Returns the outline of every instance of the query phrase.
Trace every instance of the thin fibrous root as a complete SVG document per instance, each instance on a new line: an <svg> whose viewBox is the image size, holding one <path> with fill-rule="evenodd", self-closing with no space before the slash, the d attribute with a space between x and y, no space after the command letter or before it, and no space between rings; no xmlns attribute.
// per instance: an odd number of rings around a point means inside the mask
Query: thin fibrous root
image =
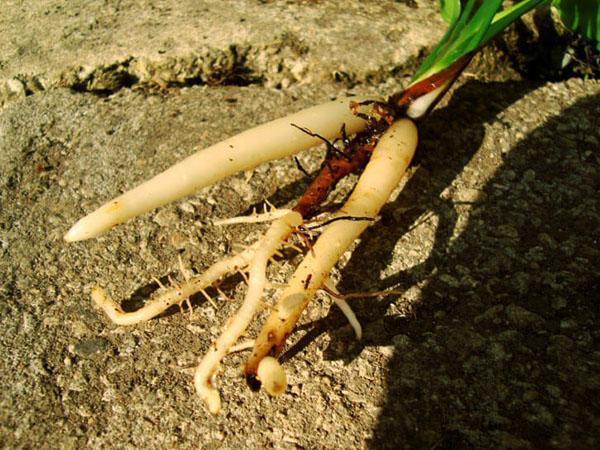
<svg viewBox="0 0 600 450"><path fill-rule="evenodd" d="M287 239L294 229L302 223L302 216L296 212L291 212L274 222L257 244L256 249L248 265L249 279L246 294L243 302L237 312L226 324L222 333L199 363L194 379L198 395L205 401L209 410L213 415L219 413L221 406L220 396L214 385L214 378L221 361L240 336L244 333L255 313L260 306L266 283L266 270L268 261L283 241Z"/></svg>
<svg viewBox="0 0 600 450"><path fill-rule="evenodd" d="M220 298L225 301L230 302L232 301L232 298L227 295L222 289L221 290L218 284L216 286L215 284L215 289Z"/></svg>
<svg viewBox="0 0 600 450"><path fill-rule="evenodd" d="M215 302L206 291L205 289L200 289L199 291L206 300L207 300L216 310L217 306Z"/></svg>
<svg viewBox="0 0 600 450"><path fill-rule="evenodd" d="M355 314L349 305L333 284L330 278L324 282L323 286L326 293L333 301L336 305L342 312L345 316L354 330L357 340L362 340L362 327Z"/></svg>
<svg viewBox="0 0 600 450"><path fill-rule="evenodd" d="M283 264L273 257L272 256L269 260L271 264L272 264L280 268L283 267Z"/></svg>
<svg viewBox="0 0 600 450"><path fill-rule="evenodd" d="M159 289L165 290L166 288L164 284L160 281L160 279L155 276L151 276L152 280L159 286Z"/></svg>
<svg viewBox="0 0 600 450"><path fill-rule="evenodd" d="M190 273L192 271L188 271L185 267L182 259L181 254L178 254L178 267L183 277L188 282L191 276Z"/></svg>
<svg viewBox="0 0 600 450"><path fill-rule="evenodd" d="M233 346L228 350L228 354L239 352L250 349L254 346L254 339L250 339Z"/></svg>
<svg viewBox="0 0 600 450"><path fill-rule="evenodd" d="M131 312L125 312L118 303L111 298L101 287L95 286L92 291L92 301L104 311L112 322L119 325L131 325L149 320L157 316L170 307L183 301L196 293L201 292L224 276L248 265L256 250L252 247L237 254L217 262L200 275L194 276L180 285L165 289L141 308Z"/></svg>
<svg viewBox="0 0 600 450"><path fill-rule="evenodd" d="M246 275L245 271L241 270L238 270L238 272L246 284L246 286L249 282L248 276Z"/></svg>
<svg viewBox="0 0 600 450"><path fill-rule="evenodd" d="M213 225L217 226L237 224L248 223L256 223L272 221L282 217L289 213L292 210L284 209L278 209L269 211L259 214L254 213L254 214L247 216L242 216L212 221Z"/></svg>
<svg viewBox="0 0 600 450"><path fill-rule="evenodd" d="M341 220L333 222L326 226L322 233L293 274L274 311L268 318L258 337L252 354L245 367L245 375L251 388L258 388L257 370L261 360L266 356L277 356L283 349L285 341L292 331L302 312L329 276L331 270L343 254L371 222L366 220L356 221ZM417 128L410 120L399 120L390 127L381 138L372 155L354 190L347 201L337 214L339 216L349 216L375 218L403 176L413 156L417 141Z"/></svg>

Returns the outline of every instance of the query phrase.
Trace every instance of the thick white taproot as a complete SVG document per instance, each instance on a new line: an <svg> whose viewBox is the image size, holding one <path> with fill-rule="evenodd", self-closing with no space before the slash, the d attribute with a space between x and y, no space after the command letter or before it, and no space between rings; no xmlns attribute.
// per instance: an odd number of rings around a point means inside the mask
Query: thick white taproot
<svg viewBox="0 0 600 450"><path fill-rule="evenodd" d="M247 373L251 373L259 364L261 359L272 351L275 342L282 343L294 327L303 310L313 297L318 289L326 282L331 270L343 254L371 222L367 220L339 220L328 225L295 271L274 310L267 320L256 340L253 353L246 366ZM367 165L349 199L335 215L339 217L347 216L365 218L375 218L403 176L414 154L417 143L417 128L411 120L403 119L393 124L380 139Z"/></svg>
<svg viewBox="0 0 600 450"><path fill-rule="evenodd" d="M319 138L311 136L290 125L294 123L328 139L340 137L342 124L349 135L359 132L366 126L366 122L352 113L349 106L350 101L360 102L367 99L359 97L341 99L315 106L245 131L241 133L195 153L144 183L105 204L73 225L63 238L67 241L78 241L94 237L120 223L158 207L186 196L221 179L241 171L251 169L262 163L294 154L322 143Z"/></svg>
<svg viewBox="0 0 600 450"><path fill-rule="evenodd" d="M365 217L375 218L403 176L413 156L417 142L417 129L411 120L400 120L393 124L381 138L355 188L348 200L335 216ZM326 280L331 270L343 254L369 225L370 221L360 221L340 220L327 226L313 246L313 250L308 253L293 275L277 309L280 319L287 319L288 315L300 305L304 304ZM310 279L310 283L306 287L306 279Z"/></svg>

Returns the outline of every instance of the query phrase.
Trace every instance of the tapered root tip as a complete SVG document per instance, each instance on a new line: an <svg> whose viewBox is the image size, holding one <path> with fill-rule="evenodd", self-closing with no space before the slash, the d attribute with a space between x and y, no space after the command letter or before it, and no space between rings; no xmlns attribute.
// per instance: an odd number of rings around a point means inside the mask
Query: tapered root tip
<svg viewBox="0 0 600 450"><path fill-rule="evenodd" d="M105 311L106 314L114 321L114 317L115 315L123 312L120 306L108 295L104 289L96 285L91 292L91 297L94 304Z"/></svg>
<svg viewBox="0 0 600 450"><path fill-rule="evenodd" d="M87 236L81 226L81 221L79 221L69 229L69 230L64 236L64 240L67 242L74 242L86 239L93 236Z"/></svg>
<svg viewBox="0 0 600 450"><path fill-rule="evenodd" d="M213 387L211 381L206 379L203 374L199 376L197 372L195 379L195 385L198 396L205 402L207 408L211 414L216 415L220 413L222 404L221 403L221 399L218 390Z"/></svg>
<svg viewBox="0 0 600 450"><path fill-rule="evenodd" d="M116 225L140 213L129 203L124 201L120 197L105 204L93 212L82 218L72 226L68 232L64 236L64 240L68 242L80 241L96 237Z"/></svg>
<svg viewBox="0 0 600 450"><path fill-rule="evenodd" d="M221 409L221 400L218 392L214 388L213 390L208 391L206 397L205 395L204 400L210 413L216 415L220 413Z"/></svg>
<svg viewBox="0 0 600 450"><path fill-rule="evenodd" d="M287 378L283 368L275 358L269 356L264 358L259 364L257 371L257 377L266 390L270 395L277 396L283 394L287 388Z"/></svg>
<svg viewBox="0 0 600 450"><path fill-rule="evenodd" d="M67 242L73 242L80 241L96 237L113 226L113 224L103 224L99 221L93 219L97 218L89 214L74 224L64 236L64 240Z"/></svg>
<svg viewBox="0 0 600 450"><path fill-rule="evenodd" d="M92 301L98 306L104 308L107 303L111 303L111 301L107 294L105 290L98 286L94 286L96 287L92 288L91 295Z"/></svg>

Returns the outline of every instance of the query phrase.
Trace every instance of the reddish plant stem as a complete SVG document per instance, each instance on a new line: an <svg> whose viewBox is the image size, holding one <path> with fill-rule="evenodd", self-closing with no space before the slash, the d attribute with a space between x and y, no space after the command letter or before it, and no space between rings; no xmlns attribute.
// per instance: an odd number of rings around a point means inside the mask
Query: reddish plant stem
<svg viewBox="0 0 600 450"><path fill-rule="evenodd" d="M396 108L400 110L404 110L414 101L418 98L431 92L450 80L446 90L451 86L452 82L456 80L469 63L474 55L474 53L468 53L460 58L447 68L411 86L405 90L391 96L388 102ZM444 92L437 97L438 102L443 96ZM431 109L436 104L432 104Z"/></svg>
<svg viewBox="0 0 600 450"><path fill-rule="evenodd" d="M313 216L339 181L349 174L358 173L365 167L381 135L394 121L403 115L407 107L416 99L438 88L448 81L454 81L468 64L473 55L468 53L446 69L422 81L411 86L407 89L391 96L387 103L374 102L374 110L379 119L369 118L369 124L363 132L357 134L347 146L342 155L332 153L327 156L318 175L310 184L293 209L301 214L303 218L307 219ZM357 109L359 105L355 104L351 106ZM444 95L440 94L439 99Z"/></svg>
<svg viewBox="0 0 600 450"><path fill-rule="evenodd" d="M326 158L317 176L310 184L293 209L301 214L303 218L307 219L314 215L330 193L341 179L350 174L360 172L366 165L382 133L393 123L394 117L391 110L385 104L377 104L383 116L379 119L371 119L367 128L355 136L342 153L330 153Z"/></svg>

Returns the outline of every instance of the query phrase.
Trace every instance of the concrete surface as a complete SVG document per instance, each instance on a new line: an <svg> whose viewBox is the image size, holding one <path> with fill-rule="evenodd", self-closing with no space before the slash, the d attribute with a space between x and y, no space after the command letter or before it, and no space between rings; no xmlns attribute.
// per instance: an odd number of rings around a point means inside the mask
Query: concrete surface
<svg viewBox="0 0 600 450"><path fill-rule="evenodd" d="M140 305L156 287L151 277L178 276L178 258L198 271L232 249L252 240L262 228L241 226L219 229L205 225L206 218L239 215L266 198L278 205L290 204L302 191L307 181L291 159L270 163L249 174L239 174L189 198L139 217L94 240L66 245L61 236L77 218L200 147L267 120L346 93L389 94L399 89L423 50L433 44L443 29L431 2L353 1L241 1L231 2L73 2L5 2L0 14L0 74L3 108L0 112L0 371L5 387L0 395L0 447L7 448L596 448L600 445L599 256L599 202L600 82L576 79L537 84L520 79L499 55L489 51L467 72L450 98L422 124L419 154L404 185L334 274L343 293L394 288L402 294L353 301L366 335L357 343L341 314L325 299L310 306L283 360L291 383L286 394L276 399L250 392L240 376L243 352L226 359L219 381L225 411L213 418L195 396L190 370L238 303L196 299L193 318L177 311L141 326L114 327L90 304L89 291L98 282L130 309ZM300 155L309 171L319 167L322 149ZM229 296L239 300L244 286L235 278L222 286ZM280 280L298 260L293 258L270 275Z"/></svg>
<svg viewBox="0 0 600 450"><path fill-rule="evenodd" d="M18 1L8 0L4 3L0 24L3 31L0 42L0 104L33 92L61 86L87 91L110 91L141 84L158 86L207 83L212 84L257 82L271 87L302 83L317 83L336 79L353 82L375 79L381 80L408 67L412 60L441 37L445 27L432 1L396 2L247 1L243 0L227 1L109 1L105 2L79 1L67 4L57 0L25 4ZM428 33L422 33L422 23L427 23Z"/></svg>

